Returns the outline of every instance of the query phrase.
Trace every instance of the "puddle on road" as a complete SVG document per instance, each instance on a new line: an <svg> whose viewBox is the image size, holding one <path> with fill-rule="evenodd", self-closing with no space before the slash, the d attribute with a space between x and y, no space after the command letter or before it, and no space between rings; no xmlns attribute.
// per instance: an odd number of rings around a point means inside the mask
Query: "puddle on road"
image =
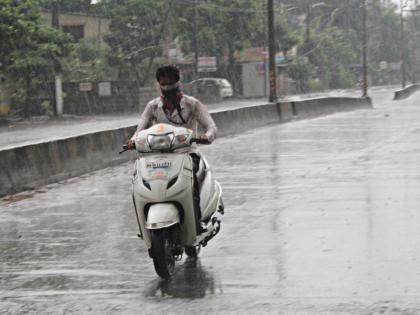
<svg viewBox="0 0 420 315"><path fill-rule="evenodd" d="M27 199L33 198L35 196L35 192L30 192L32 193L24 193L12 195L8 195L4 197L1 199L4 203L9 204Z"/></svg>
<svg viewBox="0 0 420 315"><path fill-rule="evenodd" d="M222 293L222 289L220 285L217 285L217 282L213 273L201 265L200 259L187 259L182 265L178 267L171 280L155 279L149 283L144 293L145 297L168 298L202 299L209 295L213 295L218 293Z"/></svg>
<svg viewBox="0 0 420 315"><path fill-rule="evenodd" d="M48 192L46 191L51 189L52 188L47 186L45 189L38 189L14 194L6 195L7 196L1 198L0 201L1 201L7 205L17 202L35 197L35 195L40 194L44 194Z"/></svg>

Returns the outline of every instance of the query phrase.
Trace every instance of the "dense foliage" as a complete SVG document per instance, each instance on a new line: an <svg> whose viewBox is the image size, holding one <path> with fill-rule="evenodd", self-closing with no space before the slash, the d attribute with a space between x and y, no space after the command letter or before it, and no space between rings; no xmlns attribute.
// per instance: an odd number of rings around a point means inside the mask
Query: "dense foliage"
<svg viewBox="0 0 420 315"><path fill-rule="evenodd" d="M267 46L266 8L265 1L249 0L244 1L208 0L149 1L145 0L103 0L112 19L112 32L107 39L111 49L110 60L121 69L125 68L124 76L136 77L144 84L154 62L161 62L168 59L164 51L172 41L181 42L182 50L191 62L195 53L201 56L216 56L220 75L225 76L236 86L238 80L237 53L248 47ZM275 0L276 28L276 47L278 52L282 52L289 62L288 73L302 92L311 88L310 81L316 82L317 88L342 88L355 86L360 77L361 69L361 47L362 21L361 0L328 0L324 1L304 0ZM395 81L395 75L390 75L390 65L399 63L401 56L400 19L395 6L390 2L378 0L369 0L367 8L368 12L368 49L372 83L385 83ZM198 41L197 53L195 50L194 38ZM377 71L385 62L386 66Z"/></svg>
<svg viewBox="0 0 420 315"><path fill-rule="evenodd" d="M45 26L41 23L41 18L38 3L34 0L19 1L7 0L1 0L0 19L0 69L1 73L5 78L9 89L19 104L23 104L22 109L24 115L30 114L32 99L35 93L34 87L50 79L62 69L62 65L61 60L68 52L66 45L69 41L69 37L61 32Z"/></svg>
<svg viewBox="0 0 420 315"><path fill-rule="evenodd" d="M239 54L244 48L257 47L267 47L266 1L250 0L105 0L92 4L90 0L0 0L0 75L6 78L21 103L30 103L36 85L43 82L52 82L55 75L60 74L68 81L115 79L137 81L139 86L150 85L153 80L153 71L157 64L172 61L168 48L176 46L182 50L184 65L194 65L195 55L217 57L218 75L227 77L236 87L240 82ZM361 0L275 0L276 48L286 59L287 65L285 74L295 81L298 91L321 89L354 87L360 79L361 69L361 47L362 23ZM398 80L398 68L404 47L409 79L416 81L420 44L418 38L420 22L417 10L405 13L405 43L401 38L401 20L396 7L390 1L378 0L368 0L368 57L371 83L376 84L386 84ZM99 50L87 40L76 42L59 30L54 29L42 22L40 8L51 10L58 7L61 11L103 15L110 19L110 32L105 35L106 49Z"/></svg>
<svg viewBox="0 0 420 315"><path fill-rule="evenodd" d="M169 14L175 1L135 0L108 0L103 3L111 19L110 33L104 36L110 48L110 52L108 58L110 65L118 69L118 78L128 80L136 80L140 85L144 85L150 77L154 66L155 59L163 54L163 44L165 32L169 25L168 20Z"/></svg>

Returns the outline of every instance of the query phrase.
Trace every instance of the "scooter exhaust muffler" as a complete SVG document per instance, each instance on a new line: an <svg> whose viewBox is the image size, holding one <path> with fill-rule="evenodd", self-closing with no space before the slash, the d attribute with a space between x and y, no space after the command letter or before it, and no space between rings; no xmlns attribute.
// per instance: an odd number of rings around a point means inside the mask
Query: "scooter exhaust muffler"
<svg viewBox="0 0 420 315"><path fill-rule="evenodd" d="M202 246L205 247L210 240L219 233L221 226L221 220L216 216L214 216L208 224L206 228L207 232L200 235L197 243Z"/></svg>

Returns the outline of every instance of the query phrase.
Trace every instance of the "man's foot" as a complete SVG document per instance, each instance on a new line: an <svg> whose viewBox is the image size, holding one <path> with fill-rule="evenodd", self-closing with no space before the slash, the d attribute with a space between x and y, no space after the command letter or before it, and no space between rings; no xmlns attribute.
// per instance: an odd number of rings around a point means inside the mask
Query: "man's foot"
<svg viewBox="0 0 420 315"><path fill-rule="evenodd" d="M207 224L203 222L201 222L199 223L198 234L200 234L206 232L207 232Z"/></svg>
<svg viewBox="0 0 420 315"><path fill-rule="evenodd" d="M219 208L216 210L223 215L224 215L224 205L222 197L220 200Z"/></svg>

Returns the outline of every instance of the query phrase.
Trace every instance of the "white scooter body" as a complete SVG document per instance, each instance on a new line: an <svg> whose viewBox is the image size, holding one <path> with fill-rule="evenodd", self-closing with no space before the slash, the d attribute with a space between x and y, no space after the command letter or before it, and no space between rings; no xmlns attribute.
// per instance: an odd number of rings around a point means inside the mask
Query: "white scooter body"
<svg viewBox="0 0 420 315"><path fill-rule="evenodd" d="M136 150L143 154L136 160L133 178L133 199L141 236L145 242L153 259L152 242L152 231L163 230L176 226L179 231L179 236L175 246L190 247L204 246L220 230L220 217L216 210L223 214L222 191L220 184L213 179L210 167L202 154L197 178L201 178L200 204L201 214L201 220L207 224L203 232L197 235L197 222L193 199L193 161L190 155L191 149L192 131L188 129L164 124L158 124L146 130L139 132L135 139ZM167 147L170 141L170 148Z"/></svg>

